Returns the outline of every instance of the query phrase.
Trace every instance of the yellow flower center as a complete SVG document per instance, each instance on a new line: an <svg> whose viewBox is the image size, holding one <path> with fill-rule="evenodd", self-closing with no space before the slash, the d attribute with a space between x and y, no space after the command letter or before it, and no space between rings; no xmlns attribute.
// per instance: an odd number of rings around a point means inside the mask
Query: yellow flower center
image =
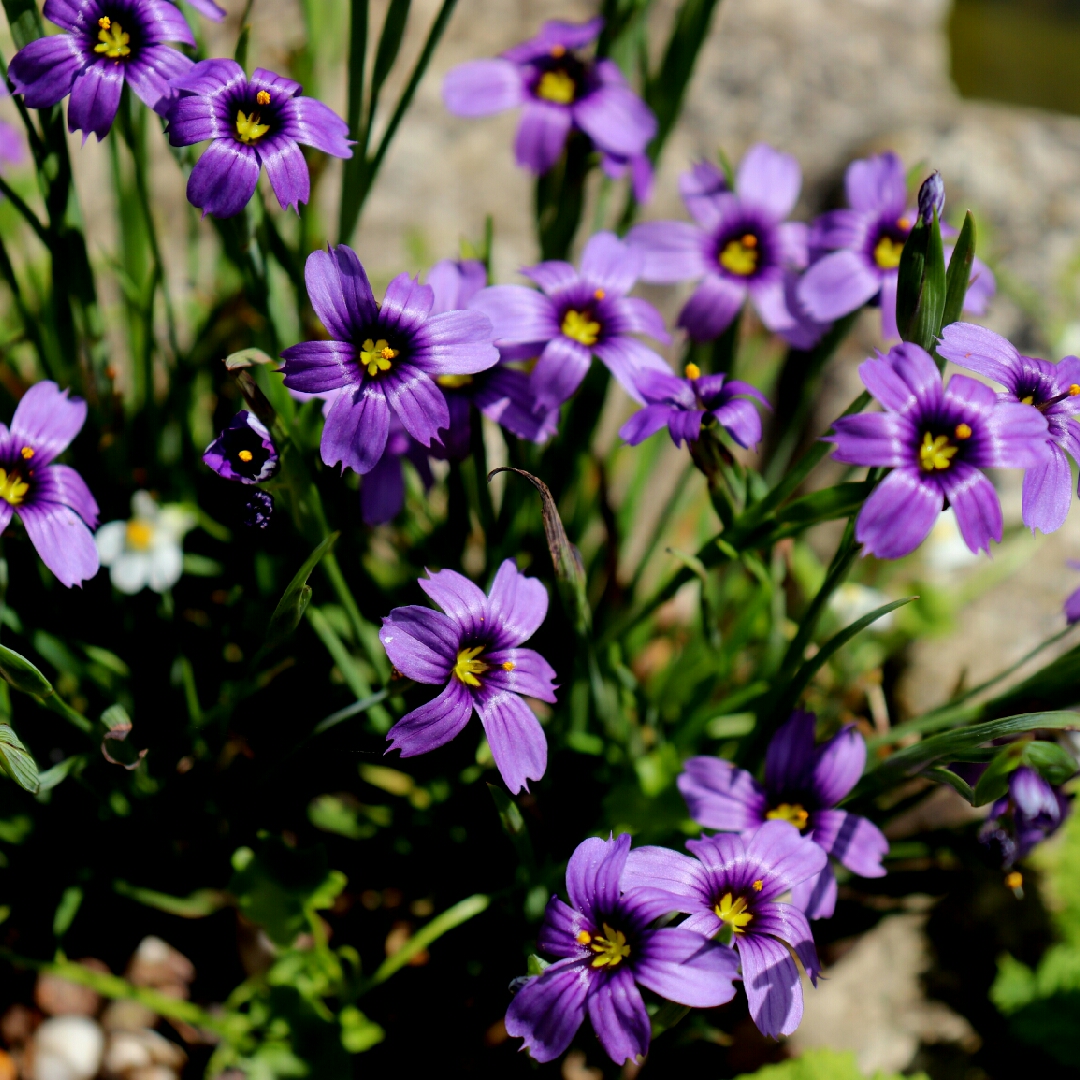
<svg viewBox="0 0 1080 1080"><path fill-rule="evenodd" d="M238 456L241 461L246 463L251 461L253 459L253 455L251 451L245 449L238 452Z"/></svg>
<svg viewBox="0 0 1080 1080"><path fill-rule="evenodd" d="M436 376L436 383L441 386L448 389L458 389L471 384L474 380L472 375L468 374L447 374Z"/></svg>
<svg viewBox="0 0 1080 1080"><path fill-rule="evenodd" d="M806 827L809 815L807 810L800 804L782 803L765 813L766 818L787 821L802 830Z"/></svg>
<svg viewBox="0 0 1080 1080"><path fill-rule="evenodd" d="M1034 396L1032 393L1021 398L1021 403L1027 405L1034 405Z"/></svg>
<svg viewBox="0 0 1080 1080"><path fill-rule="evenodd" d="M125 531L126 546L130 549L141 552L147 551L151 546L154 534L154 529L152 524L144 520L138 519L132 519L127 523Z"/></svg>
<svg viewBox="0 0 1080 1080"><path fill-rule="evenodd" d="M241 142L245 144L251 144L269 131L270 125L262 123L260 115L253 110L249 117L243 110L238 110L236 125L237 134Z"/></svg>
<svg viewBox="0 0 1080 1080"><path fill-rule="evenodd" d="M564 71L556 70L545 72L537 84L535 92L538 97L544 100L563 105L568 105L574 102L576 91L575 83L572 77Z"/></svg>
<svg viewBox="0 0 1080 1080"><path fill-rule="evenodd" d="M899 266L904 245L904 241L891 238L883 235L878 241L874 253L875 262L881 269L893 269Z"/></svg>
<svg viewBox="0 0 1080 1080"><path fill-rule="evenodd" d="M929 472L948 469L951 465L952 459L957 453L959 448L950 444L948 437L944 435L932 436L930 432L925 432L922 443L919 449L921 468Z"/></svg>
<svg viewBox="0 0 1080 1080"><path fill-rule="evenodd" d="M381 338L375 341L369 338L363 342L360 358L361 366L366 368L369 375L374 377L377 373L388 371L391 367L391 361L398 356L400 351L391 348L386 340Z"/></svg>
<svg viewBox="0 0 1080 1080"><path fill-rule="evenodd" d="M476 657L483 651L484 645L460 650L452 673L463 683L470 686L477 687L481 685L479 680L476 676L488 670L488 665Z"/></svg>
<svg viewBox="0 0 1080 1080"><path fill-rule="evenodd" d="M752 913L747 911L747 901L742 897L735 898L730 892L725 894L714 907L714 912L725 926L730 926L735 934L745 933L745 929L753 917Z"/></svg>
<svg viewBox="0 0 1080 1080"><path fill-rule="evenodd" d="M257 105L264 106L270 104L271 100L271 95L266 90L260 90L256 96Z"/></svg>
<svg viewBox="0 0 1080 1080"><path fill-rule="evenodd" d="M751 233L747 233L743 237L728 241L719 256L718 261L723 268L739 276L747 277L753 274L758 267L759 253L758 248L759 242L757 236Z"/></svg>
<svg viewBox="0 0 1080 1080"><path fill-rule="evenodd" d="M582 312L571 309L565 313L561 326L561 330L564 335L586 346L592 346L597 342L601 331L601 323L592 320L590 311Z"/></svg>
<svg viewBox="0 0 1080 1080"><path fill-rule="evenodd" d="M685 367L685 377L691 380L697 380L701 375L701 370L699 366L693 363L687 363Z"/></svg>
<svg viewBox="0 0 1080 1080"><path fill-rule="evenodd" d="M131 50L129 46L130 35L123 31L120 24L112 22L108 16L103 16L98 21L99 28L98 39L99 43L95 47L95 52L110 58L117 59L130 55Z"/></svg>
<svg viewBox="0 0 1080 1080"><path fill-rule="evenodd" d="M0 467L0 497L12 506L17 506L22 503L29 488L29 483L23 480L17 470L12 469L10 473Z"/></svg>
<svg viewBox="0 0 1080 1080"><path fill-rule="evenodd" d="M591 964L593 968L615 967L625 958L630 957L631 949L623 932L611 928L607 923L602 923L603 934L591 934L583 929L577 936L577 941L583 945L587 945L596 955Z"/></svg>

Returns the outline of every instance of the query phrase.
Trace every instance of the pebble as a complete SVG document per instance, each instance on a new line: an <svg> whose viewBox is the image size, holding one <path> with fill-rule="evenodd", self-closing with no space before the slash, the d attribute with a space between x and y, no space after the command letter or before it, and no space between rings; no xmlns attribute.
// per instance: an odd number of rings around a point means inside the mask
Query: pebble
<svg viewBox="0 0 1080 1080"><path fill-rule="evenodd" d="M101 1063L104 1046L104 1036L99 1026L92 1019L82 1016L69 1015L47 1018L35 1033L31 1080L91 1080L97 1073Z"/></svg>

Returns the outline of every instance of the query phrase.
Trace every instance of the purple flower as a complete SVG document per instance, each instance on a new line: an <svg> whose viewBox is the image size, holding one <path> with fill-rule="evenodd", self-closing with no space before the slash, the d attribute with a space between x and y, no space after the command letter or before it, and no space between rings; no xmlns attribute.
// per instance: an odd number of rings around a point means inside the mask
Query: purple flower
<svg viewBox="0 0 1080 1080"><path fill-rule="evenodd" d="M790 953L794 953L815 985L821 969L806 915L792 904L778 902L778 897L820 873L828 861L823 850L785 821L768 821L750 836L719 835L686 842L695 859L661 847L644 847L630 853L623 877L624 888L649 886L650 900L655 889L669 894L668 910L683 912L690 916L679 928L713 937L730 935L730 941L739 958L751 1016L762 1034L773 1038L792 1033L802 1019L803 999L799 971ZM662 906L662 900L656 896L654 910Z"/></svg>
<svg viewBox="0 0 1080 1080"><path fill-rule="evenodd" d="M178 42L194 47L196 40L178 8L164 0L45 0L44 17L69 32L63 35L47 36L33 40L11 58L9 76L15 92L23 94L26 105L33 108L53 107L69 94L68 131L83 130L83 142L92 131L100 139L108 133L119 106L121 94L125 81L145 104L163 115L168 105L171 80L187 73L194 65L190 59L165 43Z"/></svg>
<svg viewBox="0 0 1080 1080"><path fill-rule="evenodd" d="M961 367L968 368L1001 384L1006 388L999 399L1031 406L1047 419L1047 452L1042 462L1025 473L1022 496L1022 517L1025 525L1049 534L1062 526L1067 516L1072 498L1072 479L1067 453L1080 463L1080 435L1073 420L1080 416L1080 359L1070 355L1055 363L1023 355L1006 339L983 327L967 323L955 323L943 328L939 354Z"/></svg>
<svg viewBox="0 0 1080 1080"><path fill-rule="evenodd" d="M265 529L269 526L273 513L274 505L272 496L268 493L257 488L250 495L244 505L242 517L242 521L245 526L251 528Z"/></svg>
<svg viewBox="0 0 1080 1080"><path fill-rule="evenodd" d="M898 267L904 245L920 211L907 206L907 183L903 163L896 153L888 152L850 163L845 179L849 208L822 214L813 225L809 242L814 259L798 287L798 295L810 316L822 322L831 322L873 301L880 303L882 335L887 339L899 337L895 316ZM979 314L984 310L995 289L992 271L976 257L964 308ZM938 183L925 187L927 209L944 204L944 191L938 175ZM946 247L946 260L951 259L952 248ZM943 226L942 233L956 233Z"/></svg>
<svg viewBox="0 0 1080 1080"><path fill-rule="evenodd" d="M669 372L646 370L637 375L636 386L647 405L623 425L618 434L627 442L635 446L666 425L676 446L696 440L700 435L703 419L711 417L744 449L755 445L761 440L762 428L759 412L747 398L753 398L768 407L768 403L759 390L744 382L729 379L723 374L703 375L697 365L690 363L686 365L686 378L679 378Z"/></svg>
<svg viewBox="0 0 1080 1080"><path fill-rule="evenodd" d="M223 478L247 484L254 484L267 480L277 472L279 458L268 430L251 412L244 410L237 414L231 422L207 448L203 456L204 463Z"/></svg>
<svg viewBox="0 0 1080 1080"><path fill-rule="evenodd" d="M1080 589L1077 589L1066 599L1064 607L1064 612L1068 626L1080 620ZM1068 560L1067 565L1074 570L1080 570L1080 561L1074 560Z"/></svg>
<svg viewBox="0 0 1080 1080"><path fill-rule="evenodd" d="M0 423L0 533L7 527L16 512L43 562L65 586L72 586L94 577L100 565L92 530L98 526L98 505L83 480L73 468L53 463L83 427L88 410L83 398L71 398L53 382L40 382L31 387L20 400L9 428Z"/></svg>
<svg viewBox="0 0 1080 1080"><path fill-rule="evenodd" d="M308 202L310 194L310 174L299 143L342 159L353 155L346 123L322 102L301 95L301 84L258 67L249 81L238 63L227 58L202 61L170 84L175 92L167 111L170 144L176 148L212 140L191 172L187 186L187 199L206 214L225 219L240 212L254 194L261 166L265 170L282 209Z"/></svg>
<svg viewBox="0 0 1080 1080"><path fill-rule="evenodd" d="M1055 832L1064 821L1070 808L1070 803L1059 787L1051 785L1033 768L1021 765L1010 774L1008 794L993 804L988 818L979 831L979 841L1000 858L1003 868L1007 869L1024 857L1040 842Z"/></svg>
<svg viewBox="0 0 1080 1080"><path fill-rule="evenodd" d="M689 759L677 781L693 819L706 828L740 832L747 836L771 818L790 822L830 856L861 877L879 877L885 874L881 861L890 846L881 831L866 818L835 808L862 776L866 755L865 743L853 725L848 725L822 746L815 746L815 715L797 710L772 738L766 755L764 783L760 784L749 773L718 757L696 757ZM832 916L836 902L836 880L827 861L818 873L793 888L793 902L812 919Z"/></svg>
<svg viewBox="0 0 1080 1080"><path fill-rule="evenodd" d="M208 19L215 22L220 22L224 20L227 14L226 10L215 3L211 0L187 0L190 4L199 14Z"/></svg>
<svg viewBox="0 0 1080 1080"><path fill-rule="evenodd" d="M503 53L501 57L468 62L451 70L444 79L443 98L448 111L463 117L480 117L520 106L524 107L515 142L516 163L538 175L547 171L556 163L573 128L584 132L603 155L616 159L606 166L609 172L624 160L640 171L649 168L647 160L641 161L647 142L656 134L657 122L649 108L632 92L617 65L611 60L588 61L575 53L597 38L604 20L597 18L581 24L556 21L546 22L538 36Z"/></svg>
<svg viewBox="0 0 1080 1080"><path fill-rule="evenodd" d="M479 714L494 760L507 787L514 793L545 774L547 749L544 732L522 695L555 702L554 670L536 651L518 647L538 630L547 612L548 596L542 582L519 573L511 558L502 563L487 596L468 579L450 569L431 574L418 584L443 612L417 606L397 607L383 621L380 638L394 667L415 682L446 686L436 698L401 718L386 737L404 758L428 752L452 740L464 727L475 710Z"/></svg>
<svg viewBox="0 0 1080 1080"><path fill-rule="evenodd" d="M659 312L644 300L627 296L641 272L642 257L609 232L592 235L582 254L580 271L563 261L547 261L520 271L538 285L542 292L516 285L498 285L483 290L472 300L471 307L488 314L494 326L496 343L507 360L539 357L530 379L538 410L556 408L572 396L582 382L594 353L635 400L641 400L633 380L641 369L669 370L661 357L629 335L641 332L665 343L670 340Z"/></svg>
<svg viewBox="0 0 1080 1080"><path fill-rule="evenodd" d="M733 321L749 295L766 328L778 333L796 331L798 322L785 300L785 269L804 266L807 260L807 230L804 224L784 222L798 198L802 175L795 159L760 143L749 150L738 167L734 192L728 192L721 173L709 164L698 165L679 186L693 222L653 222L636 226L629 234L630 247L645 256L641 279L652 282L677 282L695 280L700 283L679 315L678 322L695 342L717 338Z"/></svg>
<svg viewBox="0 0 1080 1080"><path fill-rule="evenodd" d="M404 459L409 459L427 491L431 488L433 481L427 453L408 433L396 416L391 416L389 432L384 453L374 467L364 477L360 490L361 517L367 525L385 524L397 516L404 504L405 493L403 471Z"/></svg>
<svg viewBox="0 0 1080 1080"><path fill-rule="evenodd" d="M499 358L488 319L478 312L457 311L432 315L433 290L402 273L388 285L382 307L375 302L368 278L354 251L344 245L308 256L305 274L308 293L316 314L330 334L330 340L302 342L283 351L285 387L314 395L340 389L326 417L321 443L322 460L329 466L339 463L362 474L372 471L387 446L391 413L397 416L406 431L423 446L430 446L450 421L446 400L435 380L440 375L470 375L493 366Z"/></svg>
<svg viewBox="0 0 1080 1080"><path fill-rule="evenodd" d="M992 482L980 470L990 467L1037 468L1046 456L1047 420L1039 411L1016 403L999 401L990 388L966 376L954 375L946 388L932 358L918 345L906 343L895 346L887 354L866 360L858 369L864 385L888 411L840 417L833 426L834 459L851 464L892 469L864 503L856 524L856 538L873 556L896 559L913 551L928 534L947 500L954 510L963 539L971 551L989 550L989 541L1002 539L1002 514Z"/></svg>
<svg viewBox="0 0 1080 1080"><path fill-rule="evenodd" d="M624 868L629 869L630 835L623 834L607 841L592 837L579 845L568 863L566 881L570 905L553 896L549 901L538 943L541 951L559 959L517 991L505 1017L507 1033L525 1039L523 1047L539 1062L550 1061L566 1051L587 1013L601 1045L617 1065L646 1055L652 1028L638 985L676 1003L703 1008L718 1006L733 998L737 964L730 950L710 944L701 934L682 927L649 929L652 920L670 911L671 897L652 888L626 888Z"/></svg>
<svg viewBox="0 0 1080 1080"><path fill-rule="evenodd" d="M520 438L542 444L556 432L559 408L538 408L527 372L503 361L484 371L470 375L448 375L436 377L446 396L450 414L449 430L441 439L443 454L434 448L436 454L457 461L468 455L471 445L471 404L475 404L482 414ZM428 282L434 293L433 313L464 309L487 284L487 273L483 264L476 260L445 260L433 265L428 274Z"/></svg>

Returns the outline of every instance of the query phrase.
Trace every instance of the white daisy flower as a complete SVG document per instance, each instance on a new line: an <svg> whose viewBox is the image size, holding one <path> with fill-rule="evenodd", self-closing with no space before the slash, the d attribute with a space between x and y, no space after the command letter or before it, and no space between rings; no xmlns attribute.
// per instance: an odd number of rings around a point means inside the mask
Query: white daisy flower
<svg viewBox="0 0 1080 1080"><path fill-rule="evenodd" d="M180 579L183 567L182 538L196 523L195 515L179 506L159 506L147 491L138 491L132 498L132 517L127 521L114 521L100 527L95 537L101 564L109 568L113 585L123 593L134 594L147 586L157 593L164 593Z"/></svg>

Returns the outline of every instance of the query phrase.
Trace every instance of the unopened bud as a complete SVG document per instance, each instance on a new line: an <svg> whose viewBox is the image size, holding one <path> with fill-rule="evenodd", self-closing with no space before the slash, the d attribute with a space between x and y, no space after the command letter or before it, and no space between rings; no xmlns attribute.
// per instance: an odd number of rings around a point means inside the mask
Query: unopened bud
<svg viewBox="0 0 1080 1080"><path fill-rule="evenodd" d="M935 211L940 221L944 209L945 201L944 184L939 172L935 171L923 183L920 188L918 198L918 206L921 219L927 225L932 224Z"/></svg>

